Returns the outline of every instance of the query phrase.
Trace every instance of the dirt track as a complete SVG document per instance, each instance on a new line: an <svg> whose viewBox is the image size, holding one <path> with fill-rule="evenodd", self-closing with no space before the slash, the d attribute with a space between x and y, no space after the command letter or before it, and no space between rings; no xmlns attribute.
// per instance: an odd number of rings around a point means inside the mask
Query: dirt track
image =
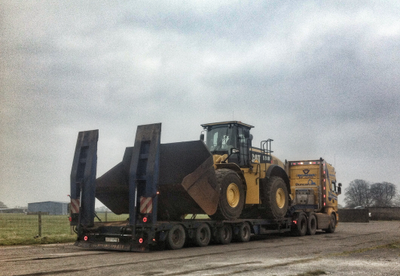
<svg viewBox="0 0 400 276"><path fill-rule="evenodd" d="M175 251L166 250L147 253L116 252L102 251L90 251L75 247L71 244L59 245L4 247L0 247L0 275L158 275L314 275L400 275L400 222L374 221L369 223L341 223L334 234L319 233L314 236L295 237L285 236L270 236L253 238L249 243L233 243L229 245L211 245L203 248L189 247Z"/></svg>

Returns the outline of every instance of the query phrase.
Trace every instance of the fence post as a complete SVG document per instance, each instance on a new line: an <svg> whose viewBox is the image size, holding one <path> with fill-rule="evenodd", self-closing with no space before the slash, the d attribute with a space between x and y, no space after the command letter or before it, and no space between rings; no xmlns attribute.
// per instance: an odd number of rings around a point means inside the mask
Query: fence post
<svg viewBox="0 0 400 276"><path fill-rule="evenodd" d="M107 222L107 208L105 211L105 222Z"/></svg>
<svg viewBox="0 0 400 276"><path fill-rule="evenodd" d="M42 235L42 224L41 213L39 210L38 215L38 236L41 237Z"/></svg>

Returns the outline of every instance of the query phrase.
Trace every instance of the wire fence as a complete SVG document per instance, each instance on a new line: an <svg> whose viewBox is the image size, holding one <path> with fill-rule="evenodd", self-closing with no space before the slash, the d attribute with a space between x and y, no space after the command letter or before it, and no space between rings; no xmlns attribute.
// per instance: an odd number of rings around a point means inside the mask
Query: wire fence
<svg viewBox="0 0 400 276"><path fill-rule="evenodd" d="M76 235L70 225L69 219L69 215L49 215L41 212L33 214L15 213L0 213L0 245L10 245L33 244L50 243L71 242L76 239ZM128 215L119 215L109 212L97 213L96 221L120 221L128 219Z"/></svg>

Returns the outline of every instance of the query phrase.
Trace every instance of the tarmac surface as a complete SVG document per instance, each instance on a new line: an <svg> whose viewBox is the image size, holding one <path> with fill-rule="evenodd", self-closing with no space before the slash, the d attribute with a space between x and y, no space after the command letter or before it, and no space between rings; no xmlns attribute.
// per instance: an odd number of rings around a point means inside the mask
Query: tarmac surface
<svg viewBox="0 0 400 276"><path fill-rule="evenodd" d="M372 221L368 223L340 223L335 233L331 234L320 232L313 236L294 237L285 235L274 235L259 237L253 237L249 243L232 243L228 245L210 245L206 247L188 247L178 250L153 251L149 253L121 252L109 251L93 251L76 247L71 244L32 246L16 246L0 247L0 275L163 275L308 275L400 275L400 221Z"/></svg>

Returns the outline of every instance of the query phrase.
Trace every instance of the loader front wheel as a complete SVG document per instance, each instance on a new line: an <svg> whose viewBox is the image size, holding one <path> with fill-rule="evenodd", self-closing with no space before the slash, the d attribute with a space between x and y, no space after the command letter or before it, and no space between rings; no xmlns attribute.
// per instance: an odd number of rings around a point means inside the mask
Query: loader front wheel
<svg viewBox="0 0 400 276"><path fill-rule="evenodd" d="M233 220L239 218L243 209L245 201L245 197L244 188L241 180L237 173L231 170L227 169L220 169L216 171L217 182L220 188L220 196L217 210L215 214L211 216L213 219L224 220Z"/></svg>
<svg viewBox="0 0 400 276"><path fill-rule="evenodd" d="M283 179L277 176L273 176L265 183L262 186L263 205L265 206L266 210L265 217L272 219L280 219L284 217L287 213L289 200L288 195L288 191L285 183Z"/></svg>

